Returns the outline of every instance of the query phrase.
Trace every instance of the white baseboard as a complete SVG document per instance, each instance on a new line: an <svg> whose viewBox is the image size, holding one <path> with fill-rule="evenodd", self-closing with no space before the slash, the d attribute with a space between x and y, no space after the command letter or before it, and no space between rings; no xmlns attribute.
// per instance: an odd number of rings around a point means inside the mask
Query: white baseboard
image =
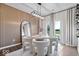
<svg viewBox="0 0 79 59"><path fill-rule="evenodd" d="M65 44L65 45L73 47L77 47L77 45L75 45Z"/></svg>
<svg viewBox="0 0 79 59"><path fill-rule="evenodd" d="M72 45L65 43L60 43L67 46L76 47L78 46L76 45Z"/></svg>
<svg viewBox="0 0 79 59"><path fill-rule="evenodd" d="M16 46L22 44L20 43L16 43L18 44L13 44L8 46L2 47L1 46L0 50L11 47Z"/></svg>

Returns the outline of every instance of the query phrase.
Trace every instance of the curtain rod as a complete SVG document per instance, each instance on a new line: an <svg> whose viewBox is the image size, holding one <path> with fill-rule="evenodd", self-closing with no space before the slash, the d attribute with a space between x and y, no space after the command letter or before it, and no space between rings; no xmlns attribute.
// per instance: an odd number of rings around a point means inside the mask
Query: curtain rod
<svg viewBox="0 0 79 59"><path fill-rule="evenodd" d="M73 7L68 8L57 12L53 13L50 14L43 17L50 16L48 15L59 13L67 10L75 8L77 6L73 6Z"/></svg>
<svg viewBox="0 0 79 59"><path fill-rule="evenodd" d="M64 11L75 8L77 6L74 6L69 8L56 12L51 14L61 13L60 12Z"/></svg>

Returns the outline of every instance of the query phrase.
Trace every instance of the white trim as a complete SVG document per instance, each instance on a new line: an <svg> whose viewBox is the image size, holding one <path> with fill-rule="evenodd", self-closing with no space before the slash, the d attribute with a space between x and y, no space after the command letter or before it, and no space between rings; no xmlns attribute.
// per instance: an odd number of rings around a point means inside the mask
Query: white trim
<svg viewBox="0 0 79 59"><path fill-rule="evenodd" d="M1 47L0 50L11 47L16 46L22 44L20 43L16 43L18 44L8 45L10 46Z"/></svg>
<svg viewBox="0 0 79 59"><path fill-rule="evenodd" d="M65 45L73 47L77 47L77 45L75 45L65 44Z"/></svg>
<svg viewBox="0 0 79 59"><path fill-rule="evenodd" d="M63 45L69 46L72 47L78 47L76 45L72 45L64 43L60 43Z"/></svg>

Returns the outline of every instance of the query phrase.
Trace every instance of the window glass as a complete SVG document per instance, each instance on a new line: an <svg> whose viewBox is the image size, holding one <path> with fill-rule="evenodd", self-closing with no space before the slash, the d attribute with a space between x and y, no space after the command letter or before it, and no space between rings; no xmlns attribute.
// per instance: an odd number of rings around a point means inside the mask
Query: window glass
<svg viewBox="0 0 79 59"><path fill-rule="evenodd" d="M60 36L60 21L55 21L55 36L58 37Z"/></svg>

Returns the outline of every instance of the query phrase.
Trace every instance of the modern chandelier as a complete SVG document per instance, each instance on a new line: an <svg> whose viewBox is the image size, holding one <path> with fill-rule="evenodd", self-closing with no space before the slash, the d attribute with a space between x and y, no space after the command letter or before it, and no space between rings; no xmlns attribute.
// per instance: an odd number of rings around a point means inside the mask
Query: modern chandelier
<svg viewBox="0 0 79 59"><path fill-rule="evenodd" d="M39 10L35 11L37 10L35 10L30 13L34 16L38 17L42 19L43 19L45 18L41 16L41 5L43 4L40 3L36 3L40 6L36 8L39 8Z"/></svg>

